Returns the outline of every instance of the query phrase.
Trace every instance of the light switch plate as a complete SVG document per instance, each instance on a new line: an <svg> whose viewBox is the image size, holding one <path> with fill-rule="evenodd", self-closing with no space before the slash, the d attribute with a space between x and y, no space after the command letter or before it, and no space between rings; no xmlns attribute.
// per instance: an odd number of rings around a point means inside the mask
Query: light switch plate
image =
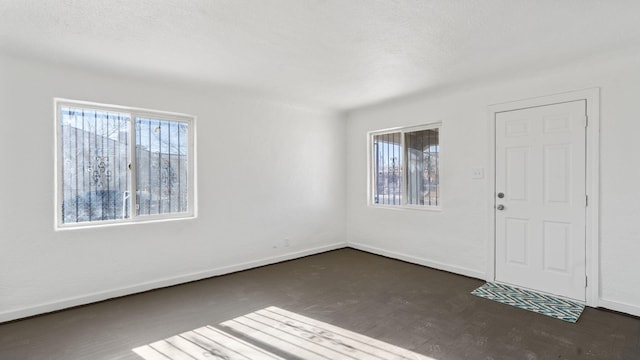
<svg viewBox="0 0 640 360"><path fill-rule="evenodd" d="M472 179L483 179L484 177L484 169L482 168L473 168L472 171Z"/></svg>

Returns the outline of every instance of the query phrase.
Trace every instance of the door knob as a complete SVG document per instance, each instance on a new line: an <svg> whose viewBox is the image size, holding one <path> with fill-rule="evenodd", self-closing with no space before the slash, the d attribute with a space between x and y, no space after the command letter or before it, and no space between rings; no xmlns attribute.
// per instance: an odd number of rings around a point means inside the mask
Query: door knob
<svg viewBox="0 0 640 360"><path fill-rule="evenodd" d="M505 206L501 204L497 205L497 210L500 210L501 211L505 209Z"/></svg>

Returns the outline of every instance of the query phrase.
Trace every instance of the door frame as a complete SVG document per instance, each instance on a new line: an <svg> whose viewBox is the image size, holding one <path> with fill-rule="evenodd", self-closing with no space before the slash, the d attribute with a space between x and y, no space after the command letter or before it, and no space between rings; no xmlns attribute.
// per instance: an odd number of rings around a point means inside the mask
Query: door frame
<svg viewBox="0 0 640 360"><path fill-rule="evenodd" d="M496 242L495 211L496 201L495 176L496 166L495 162L496 150L495 124L496 113L581 100L585 100L588 123L586 130L586 191L588 198L588 204L586 208L585 271L588 279L585 293L586 305L597 308L600 296L599 269L599 174L600 151L599 139L600 119L600 88L590 88L586 89L489 105L488 121L489 125L489 152L487 178L487 189L488 203L492 207L489 216L490 238L487 242L488 267L485 280L489 282L495 282L495 257Z"/></svg>

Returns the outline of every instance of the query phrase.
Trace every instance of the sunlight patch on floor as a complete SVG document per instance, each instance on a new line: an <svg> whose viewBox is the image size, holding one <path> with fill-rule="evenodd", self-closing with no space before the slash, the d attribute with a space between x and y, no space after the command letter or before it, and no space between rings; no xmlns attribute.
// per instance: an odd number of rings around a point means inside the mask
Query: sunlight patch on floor
<svg viewBox="0 0 640 360"><path fill-rule="evenodd" d="M238 359L282 359L282 357L271 352L288 355L284 358L330 360L344 359L423 360L435 360L429 357L335 326L275 307L270 307L224 322L220 324L226 331L207 326L133 349L134 352L146 360L221 359L233 360ZM239 339L238 335L248 340Z"/></svg>

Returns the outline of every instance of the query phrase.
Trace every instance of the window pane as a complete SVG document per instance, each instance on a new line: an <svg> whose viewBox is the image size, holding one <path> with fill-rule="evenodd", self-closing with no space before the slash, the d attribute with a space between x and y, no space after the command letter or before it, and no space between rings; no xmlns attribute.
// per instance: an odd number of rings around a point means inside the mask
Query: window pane
<svg viewBox="0 0 640 360"><path fill-rule="evenodd" d="M429 129L420 131L410 132L405 134L405 142L407 149L407 203L414 205L439 206L439 133L438 129Z"/></svg>
<svg viewBox="0 0 640 360"><path fill-rule="evenodd" d="M188 124L183 122L144 118L136 118L136 177L137 215L152 215L188 212Z"/></svg>
<svg viewBox="0 0 640 360"><path fill-rule="evenodd" d="M89 222L128 218L130 214L128 197L129 193L129 130L130 118L128 114L90 109L67 107L62 107L60 117L61 134L60 138L62 153L61 165L62 173L62 224L72 223Z"/></svg>
<svg viewBox="0 0 640 360"><path fill-rule="evenodd" d="M374 169L373 190L373 204L398 205L402 205L401 192L402 177L401 168L401 133L388 133L390 134L373 135L373 165Z"/></svg>

